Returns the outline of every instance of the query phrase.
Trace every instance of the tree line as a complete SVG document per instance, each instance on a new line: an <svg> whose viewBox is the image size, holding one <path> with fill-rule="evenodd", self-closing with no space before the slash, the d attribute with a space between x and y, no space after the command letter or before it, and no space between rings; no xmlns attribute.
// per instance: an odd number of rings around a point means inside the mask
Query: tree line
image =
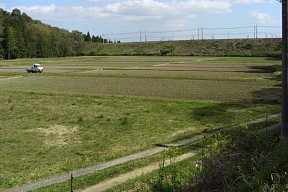
<svg viewBox="0 0 288 192"><path fill-rule="evenodd" d="M91 37L89 30L87 33L88 34L84 34L84 38L85 42L90 43L113 43L111 40L109 40L105 39L100 36L96 36L92 35ZM120 43L119 40L117 43ZM113 42L115 43L117 42Z"/></svg>
<svg viewBox="0 0 288 192"><path fill-rule="evenodd" d="M72 32L45 24L38 20L34 20L25 13L21 13L20 9L14 9L11 13L4 10L0 8L0 58L6 59L29 58L52 57L57 57L76 56L85 55L85 49L87 44L94 43L104 43L108 42L107 39L104 39L100 36L95 37L93 34L92 38L89 33L85 34L74 29Z"/></svg>

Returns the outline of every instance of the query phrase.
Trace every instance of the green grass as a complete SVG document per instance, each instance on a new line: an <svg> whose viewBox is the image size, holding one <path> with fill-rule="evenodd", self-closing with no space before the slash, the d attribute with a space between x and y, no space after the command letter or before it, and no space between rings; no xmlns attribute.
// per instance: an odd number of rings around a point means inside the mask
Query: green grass
<svg viewBox="0 0 288 192"><path fill-rule="evenodd" d="M269 83L261 82L221 81L209 80L170 79L138 78L125 78L91 77L61 76L40 76L33 74L35 75L4 81L0 81L1 89L7 91L36 92L65 93L78 94L116 96L131 96L157 98L186 99L208 100L229 101L253 101L258 99L262 95L262 99L267 101L274 100L276 101L280 99L281 88ZM273 91L275 95L267 94L271 91Z"/></svg>
<svg viewBox="0 0 288 192"><path fill-rule="evenodd" d="M34 63L40 63L44 65L45 75L62 75L70 72L73 75L79 75L84 72L95 75L104 76L120 76L118 75L137 77L172 78L206 79L219 80L248 80L263 80L273 78L273 73L267 69L275 70L281 66L281 61L276 59L257 57L253 58L227 57L139 57L127 57L81 57L59 58L22 59L7 61L4 60L0 61L0 76L14 73L15 74L25 74L25 68L30 66Z"/></svg>
<svg viewBox="0 0 288 192"><path fill-rule="evenodd" d="M258 70L251 70L251 66L258 67L260 71L266 66L277 65L278 61L261 58L253 58L249 64L249 58L179 57L81 57L73 58L27 59L8 61L0 61L0 135L1 139L0 158L0 190L19 186L48 177L93 165L147 149L151 148L160 143L168 143L201 133L205 129L212 130L239 124L272 114L280 112L279 100L281 87L277 87L278 82L273 79L273 72L266 71L260 75ZM45 72L41 74L28 74L22 71L26 66L36 62L44 65ZM119 75L115 70L105 74L95 74L95 70L100 67L113 69L136 68L130 75L125 72ZM170 63L168 66L153 66ZM198 68L198 72L190 70ZM147 69L143 74L143 69Z"/></svg>
<svg viewBox="0 0 288 192"><path fill-rule="evenodd" d="M68 75L77 76L108 77L124 77L141 78L182 79L201 80L234 81L261 81L267 83L277 83L271 80L278 76L273 73L281 66L281 60L259 57L252 58L228 57L142 57L130 57L126 56L124 57L81 57L59 58L22 59L7 61L0 61L0 76L22 75L27 76L24 69L34 63L41 63L44 67L44 75L55 76L64 76Z"/></svg>
<svg viewBox="0 0 288 192"><path fill-rule="evenodd" d="M0 81L2 90L10 91L39 92L62 92L75 94L106 95L130 96L160 98L185 99L212 100L224 101L265 102L279 102L281 91L276 73L280 61L275 59L261 58L237 58L209 57L82 57L76 58L63 58L41 59L24 59L13 61L1 61L0 66L9 63L12 68L0 67L0 76L20 76L21 78L7 81L5 80ZM28 74L24 72L23 65L29 62L39 62L44 64L44 74Z"/></svg>
<svg viewBox="0 0 288 192"><path fill-rule="evenodd" d="M229 104L212 101L175 101L171 100L106 97L102 97L79 95L2 92L1 97L1 146L1 167L2 179L9 182L3 184L2 188L19 185L76 169L85 167L150 148L159 143L167 143L197 134L206 128L210 130L242 123L251 119L262 117L268 110L270 114L280 111L276 105L246 104Z"/></svg>

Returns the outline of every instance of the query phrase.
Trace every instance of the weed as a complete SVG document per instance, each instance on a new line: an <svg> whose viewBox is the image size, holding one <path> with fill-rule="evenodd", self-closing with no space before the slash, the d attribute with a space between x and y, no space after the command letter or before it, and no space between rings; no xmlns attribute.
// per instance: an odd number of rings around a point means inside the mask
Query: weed
<svg viewBox="0 0 288 192"><path fill-rule="evenodd" d="M203 163L203 178L197 180L201 181L189 186L189 190L194 191L209 191L213 190L226 191L269 191L272 189L276 191L280 190L287 189L287 163L286 159L288 158L286 151L287 149L279 149L278 144L280 141L278 136L279 132L271 132L259 133L251 132L246 128L241 128L228 133L215 135L211 140L209 154ZM275 159L276 156L279 160Z"/></svg>
<svg viewBox="0 0 288 192"><path fill-rule="evenodd" d="M153 190L154 191L161 191L174 192L181 191L182 187L182 183L181 179L185 174L178 171L178 167L176 161L175 163L175 159L179 153L179 149L177 147L175 148L168 149L163 152L162 160L159 164L158 177L157 181L153 181L151 182ZM166 158L170 159L169 160L169 166L165 166Z"/></svg>
<svg viewBox="0 0 288 192"><path fill-rule="evenodd" d="M77 123L82 123L84 119L83 118L82 116L78 116L77 121Z"/></svg>
<svg viewBox="0 0 288 192"><path fill-rule="evenodd" d="M126 116L119 118L119 121L120 125L125 126L123 125L128 125L129 121L128 117Z"/></svg>
<svg viewBox="0 0 288 192"><path fill-rule="evenodd" d="M105 115L101 114L97 116L99 119L103 119L105 117L103 116Z"/></svg>

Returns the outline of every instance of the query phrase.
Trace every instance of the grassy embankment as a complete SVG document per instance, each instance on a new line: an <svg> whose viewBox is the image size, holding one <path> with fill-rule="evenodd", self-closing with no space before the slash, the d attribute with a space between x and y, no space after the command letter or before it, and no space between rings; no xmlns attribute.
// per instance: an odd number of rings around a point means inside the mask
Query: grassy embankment
<svg viewBox="0 0 288 192"><path fill-rule="evenodd" d="M243 39L209 40L198 40L176 41L145 42L126 43L114 44L96 44L88 45L85 51L85 54L93 56L110 55L110 56L121 55L121 56L126 55L130 56L134 55L151 56L161 55L188 56L227 56L262 57L277 57L281 56L281 50L282 48L281 39L271 39L267 38L265 39Z"/></svg>

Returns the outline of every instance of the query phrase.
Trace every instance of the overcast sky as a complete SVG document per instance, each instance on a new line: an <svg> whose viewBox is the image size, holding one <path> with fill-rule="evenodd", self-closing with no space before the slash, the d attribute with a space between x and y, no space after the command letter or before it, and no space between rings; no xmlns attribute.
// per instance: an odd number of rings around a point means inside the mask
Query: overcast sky
<svg viewBox="0 0 288 192"><path fill-rule="evenodd" d="M258 36L272 37L281 35L281 8L281 4L275 0L1 0L0 7L8 11L12 11L15 7L26 13L34 19L40 20L44 23L69 30L69 31L76 30L86 33L89 31L91 35L109 35L112 39L114 34L125 33L117 36L139 36L141 30L140 38L153 34L149 32L156 32L165 31L160 36L168 35L168 31L172 31L169 35L171 38L183 35L186 29L186 34L190 33L191 38L200 34L215 36L221 33L228 37L236 35L236 31L240 32L247 33L247 37L252 37L255 30L253 26L257 26ZM208 28L239 28L236 30L232 29L211 31Z"/></svg>

